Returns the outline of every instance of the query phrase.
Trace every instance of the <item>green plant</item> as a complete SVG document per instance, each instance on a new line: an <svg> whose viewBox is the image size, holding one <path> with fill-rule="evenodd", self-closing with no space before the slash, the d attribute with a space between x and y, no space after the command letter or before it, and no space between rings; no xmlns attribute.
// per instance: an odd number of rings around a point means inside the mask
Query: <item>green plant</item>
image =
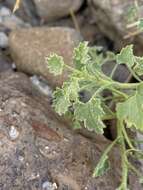
<svg viewBox="0 0 143 190"><path fill-rule="evenodd" d="M53 105L56 112L60 115L71 112L73 122L73 126L76 130L83 126L89 130L98 133L103 134L104 130L106 126L104 121L115 119L117 120L117 137L109 146L105 151L102 156L93 173L93 177L97 177L103 175L109 168L108 154L115 144L117 144L121 152L122 175L121 184L117 189L120 190L128 190L127 180L128 178L128 173L130 169L136 173L142 182L142 174L129 162L129 156L135 156L138 158L143 156L143 152L141 150L137 149L131 138L127 135L126 127L134 131L143 132L143 83L139 76L143 74L143 57L138 57L133 54L133 45L128 45L122 49L120 53L116 55L112 52L102 53L100 47L88 47L88 42L84 42L74 49L74 53L73 58L74 66L72 67L64 63L63 57L53 54L46 59L49 71L55 75L61 75L64 69L69 69L70 74L66 82L64 82L61 88L58 87L53 94ZM131 73L137 81L137 83L121 83L113 80L112 77L119 64L125 64ZM115 61L116 64L109 77L105 75L102 70L102 66L108 61ZM88 91L90 95L89 99L85 102L81 101L79 93L83 91ZM109 90L112 95L109 97L102 96L105 90ZM115 110L113 111L110 106L112 101L115 105Z"/></svg>

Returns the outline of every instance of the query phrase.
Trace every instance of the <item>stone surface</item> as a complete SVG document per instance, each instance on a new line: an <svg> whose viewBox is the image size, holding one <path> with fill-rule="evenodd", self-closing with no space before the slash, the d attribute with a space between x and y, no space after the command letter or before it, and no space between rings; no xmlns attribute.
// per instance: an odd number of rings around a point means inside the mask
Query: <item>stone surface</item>
<svg viewBox="0 0 143 190"><path fill-rule="evenodd" d="M65 63L70 64L72 64L72 61L73 49L80 41L82 39L78 32L74 30L69 28L59 27L42 27L44 28L39 28L23 29L15 31L12 32L9 39L9 44L12 56L16 65L18 69L18 70L23 71L30 74L34 74L41 75L47 79L51 85L55 86L57 85L61 85L63 81L67 78L69 72L65 72L62 76L55 77L51 74L48 71L47 66L45 62L45 57L54 52L64 57Z"/></svg>
<svg viewBox="0 0 143 190"><path fill-rule="evenodd" d="M6 34L2 32L0 32L0 48L7 48L8 46L8 38Z"/></svg>
<svg viewBox="0 0 143 190"><path fill-rule="evenodd" d="M70 14L70 10L75 11L77 11L81 6L83 2L83 0L52 0L53 1L49 0L34 0L37 10L38 13L40 17L47 21L55 20L56 19L66 16Z"/></svg>
<svg viewBox="0 0 143 190"><path fill-rule="evenodd" d="M109 143L103 136L94 134L94 142L70 129L51 109L47 98L38 92L33 86L29 79L24 74L19 73L6 72L0 75L0 152L0 189L5 190L19 190L23 189L30 190L45 190L46 187L52 190L58 188L58 190L68 189L69 190L80 190L84 189L93 190L115 190L119 183L120 168L119 167L120 164L118 152L115 148L110 155L111 167L110 171L100 178L92 178L92 172L102 153ZM132 186L131 190L142 190L137 182L135 177L133 177L131 181Z"/></svg>
<svg viewBox="0 0 143 190"><path fill-rule="evenodd" d="M22 20L32 24L33 25L38 24L38 18L37 14L33 0L22 0L20 6L20 7L15 13L15 15L21 18ZM15 0L6 0L2 3L6 6L11 10L13 10L14 4L15 4Z"/></svg>
<svg viewBox="0 0 143 190"><path fill-rule="evenodd" d="M7 55L7 52L0 51L0 73L7 70L12 70L12 66L11 61Z"/></svg>
<svg viewBox="0 0 143 190"><path fill-rule="evenodd" d="M50 106L46 98L35 90L29 80L24 74L12 73L7 72L0 75L0 133L0 189L5 190L9 189L14 190L29 189L40 190L44 186L45 188L45 183L57 185L59 190L66 188L76 190L86 189L91 190L99 189L106 190L114 190L118 184L119 180L118 178L119 170L117 167L117 162L118 158L112 155L111 157L112 163L112 170L102 178L96 179L92 178L92 172L94 167L108 143L103 137L95 135L96 143L92 142L88 139L72 131L65 126L55 114L51 111ZM10 134L12 128L14 135L19 134L13 139Z"/></svg>
<svg viewBox="0 0 143 190"><path fill-rule="evenodd" d="M103 0L104 1L98 0L88 0L88 4L91 10L92 17L91 15L92 24L93 23L97 23L100 28L103 34L107 36L112 40L114 41L117 48L122 48L125 44L130 43L135 43L138 54L142 51L138 49L142 49L143 45L143 35L138 35L132 36L126 39L125 37L129 34L133 33L138 30L136 29L138 28L134 27L127 29L127 25L132 23L135 21L129 21L128 15L129 9L131 9L134 5L134 0L125 0L127 1L121 0L107 0L109 1ZM139 6L139 10L140 18L142 18L143 16L143 4L142 0L138 1Z"/></svg>
<svg viewBox="0 0 143 190"><path fill-rule="evenodd" d="M24 23L25 22L18 17L13 14L11 10L6 7L2 6L1 8L0 6L0 24L1 28L2 26L10 30L11 30L23 27L28 27L31 25Z"/></svg>

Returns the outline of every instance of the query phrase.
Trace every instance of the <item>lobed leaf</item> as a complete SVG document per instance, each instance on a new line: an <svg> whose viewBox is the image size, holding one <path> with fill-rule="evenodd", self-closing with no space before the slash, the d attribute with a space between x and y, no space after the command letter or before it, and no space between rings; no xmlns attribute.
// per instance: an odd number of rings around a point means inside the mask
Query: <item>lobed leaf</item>
<svg viewBox="0 0 143 190"><path fill-rule="evenodd" d="M105 126L103 122L102 121L102 117L104 116L104 112L101 106L101 103L99 99L93 99L91 100L90 100L86 103L79 102L75 104L74 105L74 110L75 108L74 115L76 119L76 120L83 121L86 128L91 131L95 131L97 133L103 134L103 128L105 128Z"/></svg>
<svg viewBox="0 0 143 190"><path fill-rule="evenodd" d="M124 49L123 47L121 51L118 55L117 53L116 59L118 64L125 64L129 67L132 67L134 64L135 60L133 52L133 45L127 45Z"/></svg>
<svg viewBox="0 0 143 190"><path fill-rule="evenodd" d="M89 52L88 42L81 42L78 47L74 49L74 53L73 60L74 58L75 67L76 69L81 70L83 66L85 66L89 60L88 50Z"/></svg>
<svg viewBox="0 0 143 190"><path fill-rule="evenodd" d="M59 56L55 54L51 54L50 56L46 58L47 64L49 71L55 75L59 75L62 74L63 69L64 65L64 62L63 57Z"/></svg>
<svg viewBox="0 0 143 190"><path fill-rule="evenodd" d="M65 114L68 110L68 109L71 104L71 103L68 96L65 96L65 93L63 89L57 88L53 95L54 99L53 100L53 107L54 107L56 112L60 115Z"/></svg>
<svg viewBox="0 0 143 190"><path fill-rule="evenodd" d="M117 112L117 117L118 119L126 122L128 128L133 127L134 127L138 130L143 131L143 83L141 84L140 84L137 90L135 95L131 96L129 99L122 103L118 103L117 106L116 110Z"/></svg>

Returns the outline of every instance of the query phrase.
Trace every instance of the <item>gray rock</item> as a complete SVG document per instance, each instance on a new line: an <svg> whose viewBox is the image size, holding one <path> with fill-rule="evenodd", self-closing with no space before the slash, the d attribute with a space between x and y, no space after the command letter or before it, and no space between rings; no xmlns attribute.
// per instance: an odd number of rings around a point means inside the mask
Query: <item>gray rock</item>
<svg viewBox="0 0 143 190"><path fill-rule="evenodd" d="M72 65L72 61L73 49L79 43L82 38L81 38L80 34L73 29L61 27L46 27L40 28L36 27L38 28L25 29L21 29L16 31L14 31L10 34L9 43L11 53L18 70L23 71L30 74L35 74L40 75L44 77L48 80L50 84L54 86L59 85L61 85L63 81L67 78L68 74L66 70L62 76L55 77L51 74L48 71L47 66L45 62L45 57L49 55L51 53L56 53L63 56L64 58L65 63Z"/></svg>
<svg viewBox="0 0 143 190"><path fill-rule="evenodd" d="M8 46L8 38L6 34L2 32L0 32L0 48L7 48Z"/></svg>
<svg viewBox="0 0 143 190"><path fill-rule="evenodd" d="M137 31L137 27L127 28L127 25L132 23L135 21L129 21L128 14L129 10L134 6L134 0L125 0L127 1L121 0L107 0L109 1L103 0L88 0L88 3L91 10L92 18L91 17L92 23L97 23L100 28L100 29L104 35L108 36L109 38L115 42L117 48L122 48L124 44L130 43L134 43L136 44L136 48L139 52L143 52L139 49L142 49L143 45L143 35L138 35L132 36L127 39L124 38L129 34L133 33ZM142 0L138 0L139 8L139 12L141 19L143 16L143 4Z"/></svg>
<svg viewBox="0 0 143 190"><path fill-rule="evenodd" d="M29 27L30 25L25 23L18 17L13 14L11 10L6 7L2 6L4 7L0 7L0 25L4 26L5 28L13 30L14 29L22 27Z"/></svg>
<svg viewBox="0 0 143 190"><path fill-rule="evenodd" d="M43 188L53 190L57 185L59 190L66 188L70 190L79 190L84 189L93 190L97 189L108 190L115 190L119 183L120 179L120 162L118 150L114 149L110 155L111 167L110 171L100 178L92 178L92 172L100 157L109 143L103 136L94 134L95 142L71 130L66 123L53 112L47 98L35 90L28 77L21 73L6 72L0 75L0 145L0 189L5 190L19 190L24 189L29 190L31 189L38 190ZM132 182L128 181L132 184L131 190L141 190L141 189L136 180L135 175ZM14 139L9 136L11 128L14 133L14 138L16 133L17 135ZM11 126L15 126L16 132L12 128Z"/></svg>
<svg viewBox="0 0 143 190"><path fill-rule="evenodd" d="M52 0L53 1L49 0L34 0L39 16L43 19L47 21L55 20L56 19L66 16L70 14L70 10L74 11L74 12L78 10L81 6L83 2L83 0Z"/></svg>

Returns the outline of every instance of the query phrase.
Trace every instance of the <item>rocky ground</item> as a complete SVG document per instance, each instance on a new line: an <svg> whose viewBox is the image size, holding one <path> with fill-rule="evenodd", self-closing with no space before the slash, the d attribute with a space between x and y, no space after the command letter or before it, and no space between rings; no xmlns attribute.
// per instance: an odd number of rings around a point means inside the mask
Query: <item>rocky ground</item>
<svg viewBox="0 0 143 190"><path fill-rule="evenodd" d="M103 151L110 142L106 135L102 136L91 134L86 131L73 131L70 126L70 122L56 115L51 107L51 95L53 88L61 85L63 81L67 78L68 72L57 78L50 74L45 64L45 57L54 52L63 56L66 63L72 65L72 56L73 48L81 41L86 40L92 45L100 45L106 49L117 51L126 43L131 42L135 44L137 54L141 54L141 50L143 42L142 35L137 35L126 40L123 39L128 33L126 26L126 21L124 13L133 1L116 1L112 0L108 1L90 0L30 0L23 0L20 9L14 14L11 12L16 0L2 0L0 3L0 190L68 190L115 190L120 182L120 159L116 147L110 156L112 166L110 171L101 178L92 178L92 172L100 157ZM115 74L115 79L121 81L125 81L129 74L127 69L121 66ZM130 190L141 190L142 188L137 181L135 176L130 174L129 178ZM109 73L114 64L110 63L105 68L105 72Z"/></svg>

